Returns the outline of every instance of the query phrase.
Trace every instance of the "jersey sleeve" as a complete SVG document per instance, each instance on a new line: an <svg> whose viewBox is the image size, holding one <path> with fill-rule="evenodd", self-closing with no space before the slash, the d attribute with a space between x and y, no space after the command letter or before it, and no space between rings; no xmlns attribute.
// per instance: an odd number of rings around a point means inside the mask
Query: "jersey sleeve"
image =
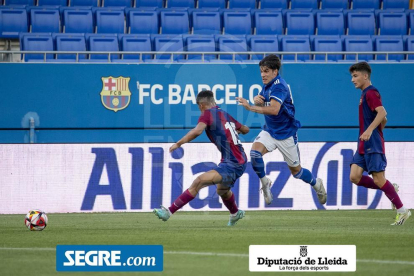
<svg viewBox="0 0 414 276"><path fill-rule="evenodd" d="M285 88L281 85L276 85L272 87L270 94L270 99L273 99L277 101L281 104L284 102L287 96L287 92Z"/></svg>
<svg viewBox="0 0 414 276"><path fill-rule="evenodd" d="M367 103L372 112L373 111L378 107L382 105L381 97L378 91L374 90L369 90L368 92L367 90L366 97Z"/></svg>
<svg viewBox="0 0 414 276"><path fill-rule="evenodd" d="M205 110L201 116L199 118L198 123L203 122L201 123L205 123L208 126L212 124L212 115L210 111L211 110Z"/></svg>
<svg viewBox="0 0 414 276"><path fill-rule="evenodd" d="M239 130L242 126L242 124L235 119L229 114L228 114L230 121L234 123L235 125L236 130Z"/></svg>

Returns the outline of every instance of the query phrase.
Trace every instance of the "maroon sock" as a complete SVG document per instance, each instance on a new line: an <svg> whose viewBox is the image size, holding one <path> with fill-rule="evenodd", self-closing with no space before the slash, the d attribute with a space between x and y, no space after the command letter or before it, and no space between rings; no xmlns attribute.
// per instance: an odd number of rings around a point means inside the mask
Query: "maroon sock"
<svg viewBox="0 0 414 276"><path fill-rule="evenodd" d="M235 200L234 194L232 193L231 197L227 199L222 198L224 205L227 207L231 214L234 214L238 212L238 208L236 203Z"/></svg>
<svg viewBox="0 0 414 276"><path fill-rule="evenodd" d="M195 198L195 196L192 196L188 189L182 193L174 202L169 208L170 212L173 214L189 202Z"/></svg>
<svg viewBox="0 0 414 276"><path fill-rule="evenodd" d="M393 185L387 180L386 182L381 189L390 200L396 207L398 209L400 209L403 205Z"/></svg>
<svg viewBox="0 0 414 276"><path fill-rule="evenodd" d="M361 178L361 179L357 185L372 189L380 189L374 182L372 178L368 176L364 175Z"/></svg>

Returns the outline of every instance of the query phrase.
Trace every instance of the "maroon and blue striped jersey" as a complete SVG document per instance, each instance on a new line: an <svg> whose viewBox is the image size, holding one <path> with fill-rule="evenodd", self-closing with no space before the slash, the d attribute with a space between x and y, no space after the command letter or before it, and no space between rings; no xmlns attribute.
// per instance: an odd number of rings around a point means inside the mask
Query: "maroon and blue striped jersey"
<svg viewBox="0 0 414 276"><path fill-rule="evenodd" d="M382 102L380 93L374 86L370 85L370 86L363 90L362 93L359 106L359 137L363 134L374 120L377 114L375 110L377 107L382 106ZM371 138L367 141L363 141L359 140L358 145L358 150L359 154L381 153L385 155L385 150L383 134L380 124L372 133Z"/></svg>
<svg viewBox="0 0 414 276"><path fill-rule="evenodd" d="M239 139L237 131L243 126L230 115L226 112L222 110L217 106L214 107L203 112L198 121L207 124L205 131L210 141L216 145L222 156L221 162L230 162L240 164L244 164L248 161L242 145Z"/></svg>

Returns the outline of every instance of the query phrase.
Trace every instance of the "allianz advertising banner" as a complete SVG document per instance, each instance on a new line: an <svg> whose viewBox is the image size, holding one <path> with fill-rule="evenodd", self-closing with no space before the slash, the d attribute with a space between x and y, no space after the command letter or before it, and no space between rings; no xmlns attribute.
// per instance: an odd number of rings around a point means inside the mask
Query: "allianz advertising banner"
<svg viewBox="0 0 414 276"><path fill-rule="evenodd" d="M148 212L161 205L168 206L186 189L199 174L209 170L218 164L221 156L213 144L205 143L190 143L171 154L168 150L171 144L159 144L2 144L0 152L0 213L7 214L25 213L34 208L49 212L110 212L115 211ZM300 143L300 149L302 166L310 170L324 181L328 196L327 205L320 206L310 186L292 177L288 168L279 152L270 153L264 156L266 173L274 182L272 189L274 199L271 205L265 206L260 190L259 180L249 164L245 173L238 181L233 189L240 208L246 210L268 210L289 209L300 210L323 209L364 209L368 208L387 209L392 208L389 200L378 190L371 190L351 184L349 180L350 163L357 143ZM400 186L400 196L406 207L414 209L414 187L411 182L414 159L414 143L386 143L388 164L386 177ZM184 211L223 211L227 210L216 193L214 185L202 190L196 198L183 208ZM251 144L247 142L244 146L246 152L250 152Z"/></svg>

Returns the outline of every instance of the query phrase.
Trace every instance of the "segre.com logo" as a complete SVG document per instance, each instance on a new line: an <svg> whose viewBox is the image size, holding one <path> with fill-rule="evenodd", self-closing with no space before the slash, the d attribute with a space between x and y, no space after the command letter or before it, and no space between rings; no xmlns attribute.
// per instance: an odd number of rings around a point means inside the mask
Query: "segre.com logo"
<svg viewBox="0 0 414 276"><path fill-rule="evenodd" d="M163 271L163 245L57 245L56 250L56 270L59 271Z"/></svg>

